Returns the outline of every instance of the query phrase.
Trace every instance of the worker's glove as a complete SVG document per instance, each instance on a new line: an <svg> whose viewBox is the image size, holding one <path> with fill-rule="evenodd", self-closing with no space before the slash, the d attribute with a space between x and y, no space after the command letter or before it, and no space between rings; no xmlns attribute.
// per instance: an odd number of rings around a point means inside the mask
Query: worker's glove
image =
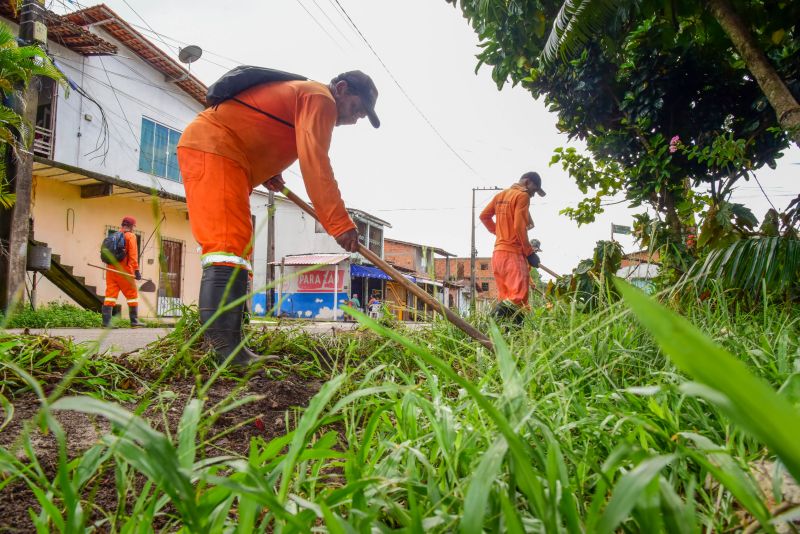
<svg viewBox="0 0 800 534"><path fill-rule="evenodd" d="M538 268L540 264L540 260L538 256L535 252L533 252L525 258L527 259L527 260L530 265L534 268Z"/></svg>
<svg viewBox="0 0 800 534"><path fill-rule="evenodd" d="M136 270L134 274L136 280L141 280L142 278L141 274L139 270Z"/></svg>
<svg viewBox="0 0 800 534"><path fill-rule="evenodd" d="M275 192L282 192L285 185L285 182L280 174L273 177L266 181L263 185L269 190Z"/></svg>
<svg viewBox="0 0 800 534"><path fill-rule="evenodd" d="M359 245L359 235L357 229L351 229L335 237L337 243L345 250L349 252L357 252Z"/></svg>

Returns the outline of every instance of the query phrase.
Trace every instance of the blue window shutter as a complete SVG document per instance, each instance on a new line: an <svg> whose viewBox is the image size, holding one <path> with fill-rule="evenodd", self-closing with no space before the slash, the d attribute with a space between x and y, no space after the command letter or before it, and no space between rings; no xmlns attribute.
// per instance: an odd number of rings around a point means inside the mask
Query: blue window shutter
<svg viewBox="0 0 800 534"><path fill-rule="evenodd" d="M181 133L175 130L169 130L168 147L167 174L167 178L178 182L182 181L177 159L177 146Z"/></svg>
<svg viewBox="0 0 800 534"><path fill-rule="evenodd" d="M153 160L153 169L152 173L160 177L166 177L167 167L167 159L168 145L169 129L159 124L156 124L155 129L154 155Z"/></svg>
<svg viewBox="0 0 800 534"><path fill-rule="evenodd" d="M143 118L142 120L140 153L139 166L139 170L150 174L154 173L153 167L154 147L154 143L155 123L147 119Z"/></svg>

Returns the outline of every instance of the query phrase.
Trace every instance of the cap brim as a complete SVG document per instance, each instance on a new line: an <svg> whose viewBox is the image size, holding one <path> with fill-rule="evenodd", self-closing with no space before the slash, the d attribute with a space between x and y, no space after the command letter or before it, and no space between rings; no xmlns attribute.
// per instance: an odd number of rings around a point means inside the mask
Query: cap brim
<svg viewBox="0 0 800 534"><path fill-rule="evenodd" d="M546 196L546 192L544 190L540 189L538 189L537 192L538 195L542 197Z"/></svg>
<svg viewBox="0 0 800 534"><path fill-rule="evenodd" d="M370 122L374 128L379 128L381 123L380 124L380 120L374 110L375 109L370 109L372 110L367 110L367 115L368 117Z"/></svg>

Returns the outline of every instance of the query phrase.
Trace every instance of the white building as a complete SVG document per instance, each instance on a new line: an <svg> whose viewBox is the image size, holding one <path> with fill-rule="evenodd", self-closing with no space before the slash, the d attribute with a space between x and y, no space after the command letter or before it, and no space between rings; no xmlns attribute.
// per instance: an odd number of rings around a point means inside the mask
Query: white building
<svg viewBox="0 0 800 534"><path fill-rule="evenodd" d="M32 212L34 241L49 245L55 261L42 280L37 274L29 278L35 301L71 300L89 309L99 309L104 288L104 272L89 265L100 263L99 246L109 231L117 229L123 215L136 216L142 275L157 282L158 294L140 295L142 315L167 314L177 305L196 301L200 276L199 254L191 235L175 147L183 129L204 107L206 87L181 65L106 6L101 4L62 16L46 11L43 18L48 30L47 50L60 70L69 78L69 87L61 87L49 80L40 81L34 147L34 174ZM12 30L17 32L16 15L7 2L0 2L0 15Z"/></svg>
<svg viewBox="0 0 800 534"><path fill-rule="evenodd" d="M278 277L278 266L284 258L302 255L339 254L344 252L332 237L327 234L322 226L292 202L281 195L276 194L274 219L275 223L274 277ZM269 209L268 192L258 189L251 196L251 211L253 215L255 231L253 262L253 288L257 290L268 285L268 233ZM357 227L362 244L367 245L370 250L383 258L384 240L384 229L392 227L388 222L358 209L347 209ZM377 278L381 274L374 271L365 270L375 274L376 278L357 277L356 283L351 283L349 268L351 264L361 264L366 262L359 254L352 254L350 259L342 264L346 272L342 282L341 292L349 294L354 290L361 294L366 294L371 288L378 287L382 288L385 278ZM267 291L261 293L254 298L253 309L257 314L263 314L268 306ZM364 269L358 274L364 274Z"/></svg>

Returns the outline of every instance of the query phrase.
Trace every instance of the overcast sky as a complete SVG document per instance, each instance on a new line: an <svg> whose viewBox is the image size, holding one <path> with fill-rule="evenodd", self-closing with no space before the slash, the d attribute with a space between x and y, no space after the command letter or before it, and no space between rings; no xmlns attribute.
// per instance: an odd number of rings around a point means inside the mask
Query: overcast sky
<svg viewBox="0 0 800 534"><path fill-rule="evenodd" d="M459 11L443 0L284 0L227 2L218 0L104 0L113 10L174 56L182 42L199 45L206 53L191 69L207 85L238 63L286 69L325 82L340 72L359 68L372 76L380 92L376 108L383 125L375 131L365 119L356 125L335 128L331 156L333 167L346 204L371 213L390 222L389 237L437 246L462 256L469 256L471 188L509 185L527 170L540 172L548 197L532 199L532 213L536 226L529 236L542 240L542 262L555 271L568 272L581 258L590 257L596 240L609 238L611 222L630 225L632 212L623 206L613 206L593 224L580 226L557 212L577 202L581 195L570 178L558 168L548 166L554 148L568 144L566 135L557 132L555 116L520 87L497 90L487 67L475 74L477 37ZM781 160L776 172L766 169L757 175L775 205L782 209L799 189L796 176L800 170L800 151L796 147ZM760 219L770 205L752 181L739 190L735 198L748 204ZM478 255L491 255L493 237L476 221ZM338 8L340 4L378 55L373 54ZM298 174L285 173L288 185L299 192L303 189ZM54 10L76 9L72 0L55 0ZM477 193L478 213L493 194L485 191ZM622 235L619 239L628 251L636 249L632 239ZM148 30L148 26L163 35L160 40Z"/></svg>

